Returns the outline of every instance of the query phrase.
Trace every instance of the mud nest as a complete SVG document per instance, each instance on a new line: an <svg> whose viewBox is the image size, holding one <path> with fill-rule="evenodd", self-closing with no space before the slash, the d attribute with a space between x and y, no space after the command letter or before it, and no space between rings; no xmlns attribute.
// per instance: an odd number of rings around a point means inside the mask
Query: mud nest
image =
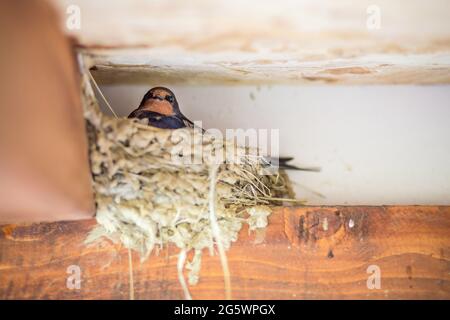
<svg viewBox="0 0 450 320"><path fill-rule="evenodd" d="M216 138L198 129L185 128L174 130L159 129L147 126L145 122L123 118L112 118L101 113L87 74L83 75L83 100L89 140L90 160L97 208L96 217L98 225L88 236L87 242L92 242L104 237L138 252L143 260L169 244L177 246L180 250L179 268L187 267L189 284L197 284L202 254L206 248L211 254L230 247L231 243L237 240L239 232L244 224L249 224L249 231L266 227L272 205L280 204L280 198L290 195L287 177L282 173L267 175L267 163L251 149L237 146L234 142ZM192 260L185 263L186 253L194 251Z"/></svg>

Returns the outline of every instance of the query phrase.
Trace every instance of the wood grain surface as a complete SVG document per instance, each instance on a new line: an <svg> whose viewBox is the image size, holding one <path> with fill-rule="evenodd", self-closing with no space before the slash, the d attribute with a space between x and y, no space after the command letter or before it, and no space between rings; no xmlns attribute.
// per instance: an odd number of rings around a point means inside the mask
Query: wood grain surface
<svg viewBox="0 0 450 320"><path fill-rule="evenodd" d="M61 14L61 24L65 31L93 56L98 69L95 73L96 79L102 83L148 82L209 84L214 83L240 84L245 83L341 84L450 84L450 2L446 0L377 0L375 4L370 0L332 0L298 1L286 0L270 1L248 0L141 1L137 0L53 0ZM68 12L79 12L81 28L67 28L67 22L75 16L66 11L72 7Z"/></svg>
<svg viewBox="0 0 450 320"><path fill-rule="evenodd" d="M450 207L424 206L395 207L315 207L277 208L271 217L269 227L263 232L249 234L247 229L242 230L238 242L232 245L228 255L232 278L233 299L450 299ZM2 225L0 236L0 299L129 299L129 267L127 250L106 241L88 247L83 244L85 237L95 224L95 219L75 222L46 223L27 225ZM137 255L133 253L134 294L136 299L183 299L176 272L177 248L171 247L162 250L142 263ZM218 257L205 253L198 285L189 287L194 299L222 299L224 295L223 278ZM80 266L82 280L80 289L68 289L66 283L68 277L67 268L72 265ZM372 265L378 266L381 273L381 289L367 289L367 279L372 275L366 271Z"/></svg>

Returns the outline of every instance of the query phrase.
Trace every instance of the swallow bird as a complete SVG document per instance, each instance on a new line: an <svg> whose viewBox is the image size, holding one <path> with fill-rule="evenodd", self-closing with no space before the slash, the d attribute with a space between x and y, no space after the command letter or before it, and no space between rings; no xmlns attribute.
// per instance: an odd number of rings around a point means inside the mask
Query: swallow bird
<svg viewBox="0 0 450 320"><path fill-rule="evenodd" d="M194 123L184 116L180 110L176 97L171 90L163 87L155 87L148 91L144 96L138 108L131 113L128 118L148 119L148 124L151 126L164 129L175 129L187 127L194 127Z"/></svg>
<svg viewBox="0 0 450 320"><path fill-rule="evenodd" d="M177 99L172 91L164 87L156 87L149 90L144 96L138 108L131 113L127 118L148 119L148 125L159 128L166 129L176 129L188 127L193 128L195 124L185 116L182 113L179 107ZM286 163L294 159L291 157L281 157L277 159L266 157L262 160L269 166L276 164L283 169L307 171L320 171L320 168L313 167L309 168L301 168Z"/></svg>

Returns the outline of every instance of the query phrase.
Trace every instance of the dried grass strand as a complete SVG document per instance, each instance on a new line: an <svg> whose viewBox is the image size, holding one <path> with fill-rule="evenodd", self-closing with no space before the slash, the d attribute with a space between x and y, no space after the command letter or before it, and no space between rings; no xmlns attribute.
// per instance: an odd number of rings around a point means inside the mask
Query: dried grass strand
<svg viewBox="0 0 450 320"><path fill-rule="evenodd" d="M209 215L212 232L214 238L216 242L219 254L221 264L224 276L225 292L225 297L227 300L231 300L231 280L227 258L223 244L220 229L217 221L216 210L216 187L217 173L220 165L213 165L210 169L210 177L209 200Z"/></svg>
<svg viewBox="0 0 450 320"><path fill-rule="evenodd" d="M118 116L113 109L103 94L98 85L96 81L93 77L90 71L87 72L90 78L98 92L107 106L114 116L116 118L118 118Z"/></svg>
<svg viewBox="0 0 450 320"><path fill-rule="evenodd" d="M128 253L129 271L129 300L134 300L134 283L133 270L132 257L132 253L130 248L128 248Z"/></svg>
<svg viewBox="0 0 450 320"><path fill-rule="evenodd" d="M186 259L187 254L186 249L181 249L178 255L177 267L178 279L180 284L182 288L185 299L186 300L192 300L192 297L190 293L183 274L183 270L185 265Z"/></svg>

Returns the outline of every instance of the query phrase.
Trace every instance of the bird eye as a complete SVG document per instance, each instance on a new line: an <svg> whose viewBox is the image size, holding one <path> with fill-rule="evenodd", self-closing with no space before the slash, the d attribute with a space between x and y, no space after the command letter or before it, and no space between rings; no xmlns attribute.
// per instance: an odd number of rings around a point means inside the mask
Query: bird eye
<svg viewBox="0 0 450 320"><path fill-rule="evenodd" d="M165 98L168 102L173 103L174 101L174 97L170 95L167 95Z"/></svg>

